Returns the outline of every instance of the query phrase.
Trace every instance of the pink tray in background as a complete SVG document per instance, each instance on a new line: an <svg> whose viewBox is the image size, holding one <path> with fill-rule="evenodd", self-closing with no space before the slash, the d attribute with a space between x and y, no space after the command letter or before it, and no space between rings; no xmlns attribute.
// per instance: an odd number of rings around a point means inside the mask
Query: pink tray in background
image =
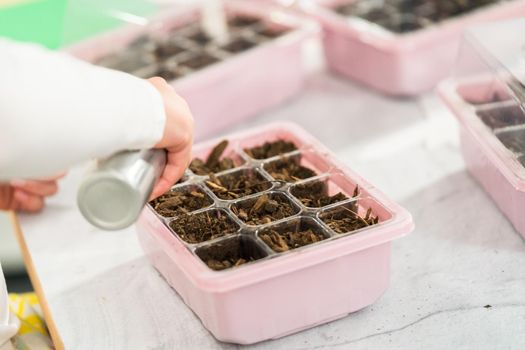
<svg viewBox="0 0 525 350"><path fill-rule="evenodd" d="M395 34L377 26L364 23L350 23L346 18L328 10L338 4L348 2L347 0L316 0L303 2L310 6L302 6L305 12L320 22L324 31L323 43L328 66L334 71L387 94L405 96L416 95L432 89L436 84L449 75L457 57L463 30L473 24L507 18L525 16L525 0L516 0L486 7L465 15L447 20L437 25L405 34Z"/></svg>
<svg viewBox="0 0 525 350"><path fill-rule="evenodd" d="M279 337L340 318L374 303L385 291L389 285L390 269L391 241L408 233L413 229L412 218L406 210L388 199L379 191L336 159L332 153L311 136L294 124L276 123L267 126L227 136L230 146L226 151L237 155L241 169L258 169L268 180L273 178L263 170L268 162L279 160L280 155L263 161L251 159L242 149L278 139L293 141L300 149L289 155L301 155L301 163L317 171L318 176L297 183L320 180L326 181L330 196L340 191L351 197L356 185L361 189L359 197L318 209L307 208L292 196L289 187L280 185L268 191L286 196L299 210L294 216L257 227L249 226L237 219L241 229L229 239L239 238L255 242L268 256L241 266L219 271L211 270L195 253L218 240L196 244L186 244L168 225L170 219L159 217L149 205L141 215L137 227L140 242L152 263L200 319L205 327L220 341L248 344ZM300 218L326 230L328 239L283 253L275 253L258 237L259 233L266 228L295 222ZM344 205L350 205L362 215L370 208L379 218L379 223L347 234L335 234L321 221L322 213L339 208ZM225 210L236 220L229 208L237 201L221 201L202 184L206 177L188 174L186 182L176 185L174 189L181 188L190 184L199 186L215 201L210 207ZM194 150L194 156L205 157L220 140L216 139L197 145ZM260 196L254 193L250 198Z"/></svg>
<svg viewBox="0 0 525 350"><path fill-rule="evenodd" d="M319 27L314 23L277 8L279 7L241 1L227 0L225 4L226 13L252 16L260 18L270 25L290 29L284 35L261 44L256 47L230 57L224 60L171 82L178 92L188 101L196 121L196 139L201 139L267 109L276 106L295 95L302 89L306 73L304 66L303 48L306 43L319 35ZM148 31L153 32L157 30L166 31L190 23L198 21L198 11L194 8L182 11L178 9L167 12L153 19L151 25L147 29L130 25L77 44L67 49L71 54L88 61L93 62L104 56L123 49L134 39Z"/></svg>
<svg viewBox="0 0 525 350"><path fill-rule="evenodd" d="M487 89L481 84L494 84L493 79L487 79L490 83L482 79L471 79L467 81L455 82L451 79L441 83L439 90L441 97L459 120L461 128L461 142L462 152L468 169L472 175L481 185L524 238L525 238L525 216L523 212L525 205L525 167L519 161L519 156L506 148L496 135L497 131L493 131L482 122L477 113L481 111L487 111L496 108L519 108L516 102L506 93L504 88L495 88L493 96L486 96ZM525 127L525 123L501 129L503 132L521 129ZM495 97L499 96L502 101L496 102L483 103L483 99ZM525 122L525 113L522 118Z"/></svg>

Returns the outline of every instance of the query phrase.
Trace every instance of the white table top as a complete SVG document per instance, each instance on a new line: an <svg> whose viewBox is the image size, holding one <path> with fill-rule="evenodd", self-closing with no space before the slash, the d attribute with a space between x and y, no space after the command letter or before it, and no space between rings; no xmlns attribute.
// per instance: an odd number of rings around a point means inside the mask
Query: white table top
<svg viewBox="0 0 525 350"><path fill-rule="evenodd" d="M280 339L253 345L252 349L348 349L407 349L525 349L525 243L478 185L467 173L459 151L455 122L434 96L429 96L416 100L398 100L382 97L345 81L325 75L317 75L311 79L304 94L285 105L241 125L235 129L262 124L271 120L286 119L299 123L333 150L351 167L413 213L416 229L411 235L394 242L391 287L376 304L340 320ZM217 342L147 261L139 246L133 228L114 233L102 232L89 226L75 208L75 193L80 171L76 169L62 182L60 195L52 199L43 213L37 216L20 216L21 229L53 321L66 349L232 349L238 346Z"/></svg>

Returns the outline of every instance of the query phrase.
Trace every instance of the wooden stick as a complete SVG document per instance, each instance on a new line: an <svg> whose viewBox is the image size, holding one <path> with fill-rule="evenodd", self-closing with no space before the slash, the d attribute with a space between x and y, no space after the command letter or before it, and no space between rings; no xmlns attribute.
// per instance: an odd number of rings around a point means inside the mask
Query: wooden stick
<svg viewBox="0 0 525 350"><path fill-rule="evenodd" d="M37 295L39 300L40 306L43 312L46 323L55 348L57 350L64 350L65 348L51 313L50 308L44 293L41 283L39 279L31 256L21 229L18 218L14 212L10 212L9 217L19 245L20 247L25 264L30 280Z"/></svg>

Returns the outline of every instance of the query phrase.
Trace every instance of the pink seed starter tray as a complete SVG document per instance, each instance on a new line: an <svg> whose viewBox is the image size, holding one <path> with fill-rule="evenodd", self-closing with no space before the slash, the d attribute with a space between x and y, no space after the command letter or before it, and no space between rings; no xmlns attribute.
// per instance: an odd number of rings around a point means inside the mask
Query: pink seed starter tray
<svg viewBox="0 0 525 350"><path fill-rule="evenodd" d="M296 94L302 89L306 72L303 66L303 45L320 34L318 26L314 23L272 6L240 1L229 0L224 3L228 24L229 37L227 43L219 43L207 36L200 26L200 11L196 8L166 10L160 15L151 20L147 28L130 25L78 44L67 50L75 56L107 67L125 71L143 78L159 75L168 80L189 103L196 121L196 138L200 139L283 102Z"/></svg>
<svg viewBox="0 0 525 350"><path fill-rule="evenodd" d="M458 119L461 126L461 141L462 151L467 167L472 175L492 198L518 231L525 237L525 170L525 114L524 110L525 96L525 57L522 50L525 45L525 20L519 19L488 24L471 29L467 33L458 64L456 76L442 83L439 88L440 95Z"/></svg>
<svg viewBox="0 0 525 350"><path fill-rule="evenodd" d="M376 302L389 286L391 241L412 231L413 223L410 214L336 159L334 155L318 141L295 124L276 123L224 137L229 143L224 154L235 160L234 168L212 175L223 182L241 173L254 175L265 185L249 195L231 200L226 199L209 186L210 176L200 176L188 171L182 182L175 185L170 192L197 193L208 198L207 207L173 217L162 217L149 204L144 210L137 225L140 243L152 263L200 319L205 327L219 340L232 343L249 344L286 335L343 317ZM213 235L210 240L199 243L188 243L183 233L171 229L178 223L198 215L202 217L218 217L224 219L233 229ZM254 206L263 196L289 204L292 211L273 221L256 224L246 222L239 209ZM309 229L321 238L316 242L284 251L269 245L264 237L271 232L278 235ZM265 159L254 159L244 150L277 140L291 142L297 149ZM286 159L314 171L310 175L285 182L273 172ZM301 189L316 188L331 196L339 194L336 202L323 206L300 200ZM335 218L362 223L354 231L340 232L331 224ZM194 156L205 159L220 139L195 145ZM234 264L217 272L211 264L225 260L224 252L235 255L243 265Z"/></svg>
<svg viewBox="0 0 525 350"><path fill-rule="evenodd" d="M455 15L453 11L460 11L449 6L464 6L468 1L455 4L453 0L433 1L411 1L393 0L382 1L366 0L323 0L309 1L297 1L305 12L318 20L324 29L323 43L328 66L334 71L387 94L403 96L417 95L432 89L443 79L449 75L456 59L463 30L473 24L525 15L525 1L519 0L500 2L492 1L478 2L470 1L472 7L480 6L460 15ZM443 19L440 13L435 11L437 6L451 13L451 17Z"/></svg>

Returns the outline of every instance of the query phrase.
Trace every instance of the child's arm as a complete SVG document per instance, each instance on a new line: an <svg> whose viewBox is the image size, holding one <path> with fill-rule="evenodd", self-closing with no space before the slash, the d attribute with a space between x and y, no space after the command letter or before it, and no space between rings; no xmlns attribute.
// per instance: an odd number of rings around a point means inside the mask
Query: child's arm
<svg viewBox="0 0 525 350"><path fill-rule="evenodd" d="M149 81L136 78L128 74L93 66L60 53L51 52L34 45L19 44L0 39L0 181L16 178L35 178L52 175L65 169L74 164L91 158L106 156L123 149L135 149L155 147L168 149L168 165L162 179L154 190L156 195L164 191L181 176L189 162L193 130L193 120L186 104L162 79L156 78Z"/></svg>

